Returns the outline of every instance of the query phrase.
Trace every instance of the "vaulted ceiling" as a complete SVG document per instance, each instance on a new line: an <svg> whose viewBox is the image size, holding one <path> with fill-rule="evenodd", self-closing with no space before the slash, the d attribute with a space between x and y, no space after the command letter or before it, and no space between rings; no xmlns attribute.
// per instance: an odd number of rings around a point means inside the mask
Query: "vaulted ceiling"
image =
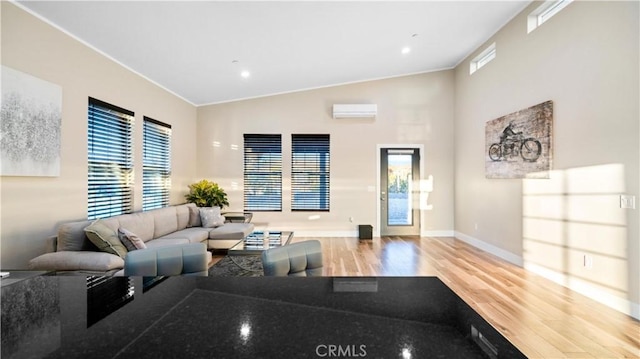
<svg viewBox="0 0 640 359"><path fill-rule="evenodd" d="M335 85L453 68L524 8L531 1L411 1L362 1L344 2L322 1L254 1L19 1L18 4L125 66L195 105L217 103Z"/></svg>

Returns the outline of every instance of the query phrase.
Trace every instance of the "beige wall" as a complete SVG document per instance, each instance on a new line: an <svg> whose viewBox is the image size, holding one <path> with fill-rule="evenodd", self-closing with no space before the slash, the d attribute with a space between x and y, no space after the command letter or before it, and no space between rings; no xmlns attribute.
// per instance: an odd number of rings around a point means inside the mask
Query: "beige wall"
<svg viewBox="0 0 640 359"><path fill-rule="evenodd" d="M198 111L198 175L218 182L228 191L231 209L243 209L243 133L274 133L283 135L283 209L282 213L262 212L254 214L254 223L268 223L271 228L295 229L297 234L303 235L312 231L317 235L355 235L358 224L372 224L377 231L376 207L378 199L377 182L377 144L420 144L424 146L424 176L433 175L434 187L429 199L434 209L424 212L424 231L446 231L453 233L453 70L432 73L347 85L202 107ZM331 135L331 212L290 212L290 167L291 135L295 133L327 133ZM374 103L378 105L378 116L374 119L332 119L331 107L336 103ZM320 219L310 220L311 215L319 215ZM219 147L213 147L214 142L219 142ZM236 144L237 150L230 148Z"/></svg>
<svg viewBox="0 0 640 359"><path fill-rule="evenodd" d="M62 106L61 173L59 177L1 177L1 267L5 269L25 268L28 260L45 252L45 238L54 234L58 223L65 221L87 219L87 100L89 96L108 102L135 112L134 146L135 174L134 209L140 211L142 202L141 188L142 162L142 117L147 116L172 125L172 184L171 203L183 203L187 184L193 181L196 173L195 156L196 107L165 91L108 59L8 2L2 0L2 64L61 86L63 91Z"/></svg>
<svg viewBox="0 0 640 359"><path fill-rule="evenodd" d="M618 200L621 193L639 195L639 20L638 2L578 2L572 4L528 35L526 17L539 3L532 4L456 68L455 131L456 148L455 163L455 224L457 236L515 261L523 260L525 266L627 312L637 311L640 295L639 210L620 210ZM554 144L553 172L550 180L487 180L484 171L484 125L488 121L547 100L554 101L553 140ZM495 40L497 51L497 58L470 76L469 61ZM584 268L583 262L585 253L593 259L593 268Z"/></svg>
<svg viewBox="0 0 640 359"><path fill-rule="evenodd" d="M497 58L473 75L469 75L469 58L453 70L354 84L195 108L113 62L7 2L1 2L2 64L62 86L63 94L61 173L60 177L1 177L1 268L25 268L27 260L45 251L45 237L53 235L59 222L86 218L86 126L87 96L91 96L135 112L136 210L141 208L142 115L173 124L172 157L172 203L182 203L187 184L201 177L217 181L228 191L232 209L242 209L242 134L247 133L279 133L283 135L284 190L283 213L255 213L254 222L306 234L355 235L357 223L377 225L377 146L381 144L416 144L424 146L423 176L433 176L434 184L428 202L434 208L423 211L423 234L447 234L455 228L456 236L618 307L640 301L639 211L619 210L617 202L620 193L639 195L640 170L638 2L575 2L530 34L526 34L526 15L539 4L533 4L486 43L497 43ZM484 174L484 126L487 121L547 100L554 100L554 169L551 180L486 180ZM290 135L294 133L331 133L331 213L290 213ZM377 119L331 119L331 105L335 103L377 103L379 111ZM591 270L581 265L585 253L594 261Z"/></svg>

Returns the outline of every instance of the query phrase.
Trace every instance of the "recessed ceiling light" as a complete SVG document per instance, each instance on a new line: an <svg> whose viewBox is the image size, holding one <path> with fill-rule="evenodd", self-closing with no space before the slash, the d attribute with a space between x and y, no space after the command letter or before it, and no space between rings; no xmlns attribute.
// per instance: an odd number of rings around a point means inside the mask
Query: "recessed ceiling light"
<svg viewBox="0 0 640 359"><path fill-rule="evenodd" d="M404 53L405 55L411 52L411 48L409 47L404 47L404 49L403 47L401 51L403 55Z"/></svg>
<svg viewBox="0 0 640 359"><path fill-rule="evenodd" d="M250 77L250 72L246 70L245 70L240 73L241 77L246 79Z"/></svg>

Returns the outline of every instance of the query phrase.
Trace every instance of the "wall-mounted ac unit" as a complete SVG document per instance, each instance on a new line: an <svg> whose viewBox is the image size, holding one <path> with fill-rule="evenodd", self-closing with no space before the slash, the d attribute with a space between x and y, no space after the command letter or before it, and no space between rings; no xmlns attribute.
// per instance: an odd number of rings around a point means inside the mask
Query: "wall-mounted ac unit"
<svg viewBox="0 0 640 359"><path fill-rule="evenodd" d="M377 114L377 104L333 104L333 118L366 118L375 117Z"/></svg>

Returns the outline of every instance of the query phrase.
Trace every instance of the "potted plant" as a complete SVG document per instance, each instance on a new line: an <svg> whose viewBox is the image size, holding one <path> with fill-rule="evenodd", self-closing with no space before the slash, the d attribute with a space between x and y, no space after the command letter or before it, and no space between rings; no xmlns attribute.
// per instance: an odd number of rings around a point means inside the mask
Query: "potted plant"
<svg viewBox="0 0 640 359"><path fill-rule="evenodd" d="M185 197L187 202L194 203L199 207L220 207L221 209L229 205L226 192L214 182L204 179L200 181L189 185L189 193Z"/></svg>

